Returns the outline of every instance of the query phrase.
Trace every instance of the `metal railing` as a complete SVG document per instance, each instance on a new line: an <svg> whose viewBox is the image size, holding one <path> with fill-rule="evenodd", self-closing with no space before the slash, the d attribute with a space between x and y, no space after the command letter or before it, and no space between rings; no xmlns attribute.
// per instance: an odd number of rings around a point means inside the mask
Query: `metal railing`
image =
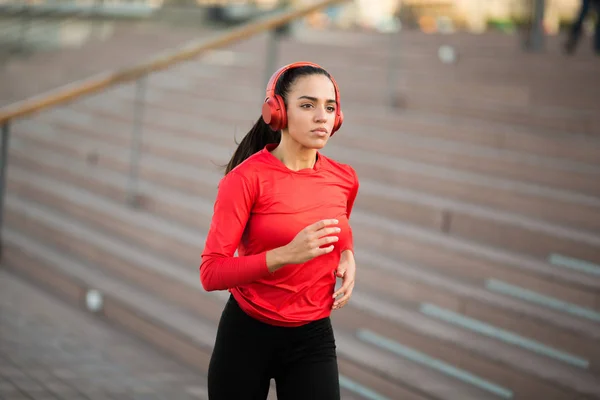
<svg viewBox="0 0 600 400"><path fill-rule="evenodd" d="M143 63L119 70L107 72L70 84L40 95L0 108L1 145L0 157L0 235L3 221L8 152L11 122L16 119L30 116L55 106L66 104L84 96L94 94L127 82L136 81L136 88L130 164L127 192L127 202L134 207L136 203L136 188L139 165L145 95L148 75L166 69L182 62L190 60L212 50L224 47L257 34L267 32L271 34L265 70L265 77L276 69L277 42L282 32L281 28L297 19L327 7L346 2L349 0L323 0L313 4L296 8L254 21L233 29L214 38L192 41L174 50Z"/></svg>

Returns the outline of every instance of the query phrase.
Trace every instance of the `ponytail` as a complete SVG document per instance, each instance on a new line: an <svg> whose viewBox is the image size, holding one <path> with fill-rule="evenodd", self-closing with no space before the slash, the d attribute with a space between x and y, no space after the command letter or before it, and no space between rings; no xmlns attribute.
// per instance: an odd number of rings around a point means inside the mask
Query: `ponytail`
<svg viewBox="0 0 600 400"><path fill-rule="evenodd" d="M226 175L237 166L252 155L263 149L268 144L275 143L279 143L281 139L281 131L274 131L266 124L261 115L254 125L241 141L226 167L225 174Z"/></svg>

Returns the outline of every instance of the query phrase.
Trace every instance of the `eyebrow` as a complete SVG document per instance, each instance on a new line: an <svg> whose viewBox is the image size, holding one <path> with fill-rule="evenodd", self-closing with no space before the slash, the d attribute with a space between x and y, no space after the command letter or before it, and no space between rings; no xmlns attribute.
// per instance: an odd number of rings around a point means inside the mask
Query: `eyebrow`
<svg viewBox="0 0 600 400"><path fill-rule="evenodd" d="M318 101L318 99L314 97L308 96L301 96L297 98L300 99L307 99L316 102ZM330 99L325 102L329 103L336 103L336 101L332 99Z"/></svg>

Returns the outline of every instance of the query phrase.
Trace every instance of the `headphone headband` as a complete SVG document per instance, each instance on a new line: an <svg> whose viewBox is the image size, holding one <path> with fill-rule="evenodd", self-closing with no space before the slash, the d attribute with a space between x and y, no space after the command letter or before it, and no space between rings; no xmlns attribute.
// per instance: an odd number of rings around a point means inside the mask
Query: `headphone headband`
<svg viewBox="0 0 600 400"><path fill-rule="evenodd" d="M282 67L273 74L268 82L266 89L266 98L274 97L276 85L281 76L285 72L290 69L302 67L309 66L323 69L319 65L309 62L295 62Z"/></svg>

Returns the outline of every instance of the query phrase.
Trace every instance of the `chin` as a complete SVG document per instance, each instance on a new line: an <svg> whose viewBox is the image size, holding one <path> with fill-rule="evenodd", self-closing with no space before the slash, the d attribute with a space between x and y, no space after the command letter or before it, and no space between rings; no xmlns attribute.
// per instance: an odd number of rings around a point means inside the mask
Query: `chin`
<svg viewBox="0 0 600 400"><path fill-rule="evenodd" d="M318 149L322 148L326 145L328 141L330 136L328 135L325 137L314 137L310 138L307 142L308 146L307 147Z"/></svg>
<svg viewBox="0 0 600 400"><path fill-rule="evenodd" d="M311 141L310 145L306 146L309 148L319 150L323 148L324 148L327 143L327 139L316 139L318 140Z"/></svg>

